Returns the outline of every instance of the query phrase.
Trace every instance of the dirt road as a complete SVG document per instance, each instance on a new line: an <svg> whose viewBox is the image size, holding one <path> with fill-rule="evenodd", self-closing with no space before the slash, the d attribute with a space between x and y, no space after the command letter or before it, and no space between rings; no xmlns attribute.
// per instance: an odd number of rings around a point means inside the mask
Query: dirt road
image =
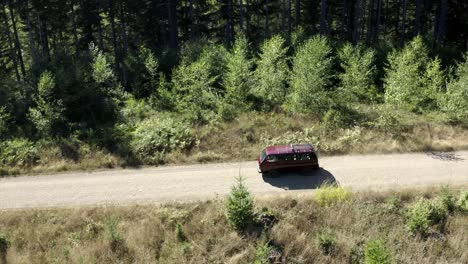
<svg viewBox="0 0 468 264"><path fill-rule="evenodd" d="M114 170L94 172L82 172L35 176L25 176L0 179L0 208L55 207L69 207L111 203L118 204L182 201L206 199L227 195L238 174L243 177L249 189L258 197L273 195L293 195L310 192L325 181L335 182L352 189L383 189L447 184L452 185L468 185L468 150L451 153L429 153L325 157L319 159L322 169L314 172L289 173L273 179L258 174L256 170L256 162L250 162L194 165L186 166L169 166L153 168Z"/></svg>

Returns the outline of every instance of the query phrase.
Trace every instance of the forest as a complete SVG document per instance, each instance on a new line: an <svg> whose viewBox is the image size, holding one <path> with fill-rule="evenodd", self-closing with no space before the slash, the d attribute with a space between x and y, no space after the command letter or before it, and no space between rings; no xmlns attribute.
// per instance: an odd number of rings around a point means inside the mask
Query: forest
<svg viewBox="0 0 468 264"><path fill-rule="evenodd" d="M405 151L467 148L468 136L468 2L463 0L276 0L155 0L0 0L0 175L24 172L159 164L167 162L195 161L200 162L233 159L251 159L264 144L307 140L317 145L323 154Z"/></svg>

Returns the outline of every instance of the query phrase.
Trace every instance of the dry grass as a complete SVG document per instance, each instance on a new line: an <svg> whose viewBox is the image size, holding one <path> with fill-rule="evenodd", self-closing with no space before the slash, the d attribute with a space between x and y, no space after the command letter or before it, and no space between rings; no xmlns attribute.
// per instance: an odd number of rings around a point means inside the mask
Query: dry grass
<svg viewBox="0 0 468 264"><path fill-rule="evenodd" d="M383 239L395 263L468 263L468 214L457 211L451 213L443 227L434 227L428 237L411 235L405 225L405 210L411 202L422 196L433 197L438 195L438 189L427 189L422 191L413 191L377 193L371 192L355 193L351 203L336 203L331 206L320 206L313 197L297 200L290 198L256 201L257 210L265 206L277 216L278 222L261 235L257 229L240 235L229 227L225 217L225 200L220 200L183 204L152 205L119 207L115 206L75 209L3 211L0 216L0 233L5 233L12 243L6 257L9 263L253 263L257 246L265 239L280 255L281 263L348 263L361 258L365 243L376 238ZM332 230L336 238L336 246L330 254L324 253L318 242L318 235L324 227ZM184 241L177 238L176 231L177 223L188 240ZM116 242L112 239L111 233L116 237L121 236L122 241ZM113 219L116 229L109 228Z"/></svg>

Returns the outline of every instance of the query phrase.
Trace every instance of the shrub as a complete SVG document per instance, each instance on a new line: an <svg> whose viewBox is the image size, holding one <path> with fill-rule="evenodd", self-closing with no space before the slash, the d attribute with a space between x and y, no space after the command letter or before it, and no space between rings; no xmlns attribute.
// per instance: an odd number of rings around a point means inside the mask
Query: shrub
<svg viewBox="0 0 468 264"><path fill-rule="evenodd" d="M187 237L184 231L183 227L180 223L176 223L175 231L176 237L179 242L185 242L187 241Z"/></svg>
<svg viewBox="0 0 468 264"><path fill-rule="evenodd" d="M332 50L326 38L317 36L304 43L298 50L293 59L293 64L291 80L291 92L288 104L288 108L296 112L308 113L313 112L322 112L330 105L330 93L329 89L331 84L333 60L331 54Z"/></svg>
<svg viewBox="0 0 468 264"><path fill-rule="evenodd" d="M424 198L421 198L411 205L408 211L407 220L407 225L409 229L412 233L418 233L423 235L427 233L431 225L442 222L447 218L448 212L443 203L440 199L429 200Z"/></svg>
<svg viewBox="0 0 468 264"><path fill-rule="evenodd" d="M65 121L64 113L65 109L62 100L55 98L54 91L56 85L54 76L50 71L46 71L41 74L38 85L38 94L34 99L36 106L29 109L29 118L42 136L47 137L55 134L62 129L60 129Z"/></svg>
<svg viewBox="0 0 468 264"><path fill-rule="evenodd" d="M268 242L262 242L258 244L256 248L254 264L268 264L272 262L270 262L270 258L269 256L272 249Z"/></svg>
<svg viewBox="0 0 468 264"><path fill-rule="evenodd" d="M0 139L5 137L9 129L9 125L11 120L11 116L10 113L8 113L5 107L0 107Z"/></svg>
<svg viewBox="0 0 468 264"><path fill-rule="evenodd" d="M328 130L334 130L340 128L348 127L349 125L352 121L352 117L347 112L343 111L339 111L335 109L329 109L324 115L322 120L324 128Z"/></svg>
<svg viewBox="0 0 468 264"><path fill-rule="evenodd" d="M158 80L159 75L158 73L159 63L154 53L149 49L142 46L136 53L132 52L126 56L125 62L126 70L126 77L128 82L135 97L140 98L144 98L149 96L158 90L159 93Z"/></svg>
<svg viewBox="0 0 468 264"><path fill-rule="evenodd" d="M252 71L252 61L248 59L249 53L249 44L247 39L243 34L237 37L233 50L227 57L227 71L224 77L223 83L226 90L226 98L229 103L237 106L241 106L245 104L245 100L247 97L253 84L252 79L253 72Z"/></svg>
<svg viewBox="0 0 468 264"><path fill-rule="evenodd" d="M40 158L38 150L34 143L26 139L16 139L12 140L8 140L0 143L0 165L9 166L21 166L21 167L34 165Z"/></svg>
<svg viewBox="0 0 468 264"><path fill-rule="evenodd" d="M0 233L0 256L3 257L5 257L9 248L11 244L10 240L9 239L6 234Z"/></svg>
<svg viewBox="0 0 468 264"><path fill-rule="evenodd" d="M286 82L289 70L286 59L287 49L285 46L285 39L277 35L264 42L261 48L261 52L257 67L254 73L254 77L256 82L253 93L264 101L264 106L266 109L270 109L282 103L286 95Z"/></svg>
<svg viewBox="0 0 468 264"><path fill-rule="evenodd" d="M381 111L377 119L372 123L373 127L386 132L397 132L401 130L402 126L400 122L401 118L398 114L393 111L389 109L385 109Z"/></svg>
<svg viewBox="0 0 468 264"><path fill-rule="evenodd" d="M461 190L459 196L457 203L457 206L461 211L466 212L468 213L468 190Z"/></svg>
<svg viewBox="0 0 468 264"><path fill-rule="evenodd" d="M91 52L93 56L92 72L92 76L95 82L99 84L104 84L112 81L114 77L114 74L112 68L105 55L93 45L91 45L90 48Z"/></svg>
<svg viewBox="0 0 468 264"><path fill-rule="evenodd" d="M315 198L318 204L322 206L330 206L342 203L349 202L352 200L352 193L348 190L343 187L326 184L326 185L322 186L317 190L315 194Z"/></svg>
<svg viewBox="0 0 468 264"><path fill-rule="evenodd" d="M449 117L449 121L464 121L468 120L468 100L465 98L468 98L468 52L464 57L464 62L459 64L454 78L450 80L447 86L447 91L440 103L443 111L446 112Z"/></svg>
<svg viewBox="0 0 468 264"><path fill-rule="evenodd" d="M115 252L119 251L125 248L125 240L118 226L118 221L114 218L110 218L105 222L105 226L108 242L109 240L110 246L112 251Z"/></svg>
<svg viewBox="0 0 468 264"><path fill-rule="evenodd" d="M374 85L374 81L376 73L375 58L375 52L370 49L366 49L360 46L354 47L348 43L342 47L338 53L338 56L340 60L340 64L344 72L338 75L341 82L341 90L340 94L344 95L345 98L351 101L371 100L375 96L376 90Z"/></svg>
<svg viewBox="0 0 468 264"><path fill-rule="evenodd" d="M387 264L391 263L391 256L390 252L387 248L383 240L379 239L375 240L373 240L369 242L365 245L364 262L366 264Z"/></svg>
<svg viewBox="0 0 468 264"><path fill-rule="evenodd" d="M237 184L232 187L227 203L227 218L230 224L234 228L239 231L245 230L246 227L253 223L254 217L254 204L253 199L250 193L247 189L243 182L242 178L237 178Z"/></svg>
<svg viewBox="0 0 468 264"><path fill-rule="evenodd" d="M132 149L140 160L148 164L157 164L163 161L164 155L174 150L182 150L190 148L194 143L194 139L190 127L183 123L168 117L152 117L138 124L137 127L133 133L133 138L131 143Z"/></svg>
<svg viewBox="0 0 468 264"><path fill-rule="evenodd" d="M183 113L188 120L195 123L206 123L212 121L217 118L218 109L225 91L221 88L222 73L224 72L226 51L224 48L213 45L205 48L199 59L192 63L184 61L173 71L172 80L176 101L176 107L179 112Z"/></svg>
<svg viewBox="0 0 468 264"><path fill-rule="evenodd" d="M455 197L453 192L450 188L449 186L443 186L441 189L439 197L440 201L445 208L449 211L453 211L454 210L456 206L456 202Z"/></svg>
<svg viewBox="0 0 468 264"><path fill-rule="evenodd" d="M335 249L337 244L336 237L333 231L329 228L323 228L318 235L318 242L320 247L324 254L331 254Z"/></svg>
<svg viewBox="0 0 468 264"><path fill-rule="evenodd" d="M404 108L411 111L420 112L434 106L436 94L439 91L434 91L434 88L438 88L442 85L441 80L443 80L443 73L440 68L440 63L437 58L434 62L429 57L428 50L421 37L416 37L413 41L408 44L401 52L394 52L389 55L389 66L386 71L386 76L384 81L385 93L385 101L391 105Z"/></svg>

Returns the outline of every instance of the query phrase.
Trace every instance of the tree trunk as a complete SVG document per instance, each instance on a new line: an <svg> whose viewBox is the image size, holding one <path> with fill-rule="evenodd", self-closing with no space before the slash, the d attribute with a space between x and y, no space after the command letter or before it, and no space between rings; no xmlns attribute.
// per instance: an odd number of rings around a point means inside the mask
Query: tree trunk
<svg viewBox="0 0 468 264"><path fill-rule="evenodd" d="M281 32L284 34L286 31L286 5L285 1L287 0L281 0Z"/></svg>
<svg viewBox="0 0 468 264"><path fill-rule="evenodd" d="M440 17L438 23L438 27L437 34L436 38L437 44L440 44L443 40L445 34L445 30L446 18L448 7L448 1L446 0L441 0L440 5Z"/></svg>
<svg viewBox="0 0 468 264"><path fill-rule="evenodd" d="M168 11L169 27L170 43L170 47L173 49L178 49L179 45L178 36L178 27L176 11L177 11L177 0L168 0Z"/></svg>
<svg viewBox="0 0 468 264"><path fill-rule="evenodd" d="M373 23L374 11L374 7L375 3L374 0L369 0L369 11L368 20L367 33L366 42L368 46L369 44L370 46L372 37L373 31Z"/></svg>
<svg viewBox="0 0 468 264"><path fill-rule="evenodd" d="M291 14L292 10L292 0L288 0L287 19L288 17L288 38L289 40L291 35L292 29L292 18Z"/></svg>
<svg viewBox="0 0 468 264"><path fill-rule="evenodd" d="M342 5L343 7L342 12L341 25L340 36L342 40L345 40L346 30L348 27L348 0L343 0L343 4Z"/></svg>
<svg viewBox="0 0 468 264"><path fill-rule="evenodd" d="M239 0L239 26L241 31L244 31L244 22L243 5L243 0Z"/></svg>
<svg viewBox="0 0 468 264"><path fill-rule="evenodd" d="M21 72L24 79L26 75L26 73L23 59L22 50L21 44L19 39L18 34L16 23L15 15L13 9L12 1L10 0L9 1L9 9L12 22L13 29L15 40L15 47L18 53L18 56Z"/></svg>
<svg viewBox="0 0 468 264"><path fill-rule="evenodd" d="M27 24L27 28L29 41L30 51L31 53L32 63L35 64L37 63L37 59L36 48L34 40L31 22L29 12L30 12L29 5L29 1L27 0L25 2L25 11Z"/></svg>
<svg viewBox="0 0 468 264"><path fill-rule="evenodd" d="M356 4L355 5L354 24L353 35L353 44L356 45L359 40L359 26L360 18L361 4L361 0L357 0Z"/></svg>
<svg viewBox="0 0 468 264"><path fill-rule="evenodd" d="M414 32L414 36L417 36L420 32L420 28L421 22L420 24L421 8L422 0L416 0L415 20Z"/></svg>
<svg viewBox="0 0 468 264"><path fill-rule="evenodd" d="M72 19L73 34L75 49L76 54L79 55L80 51L79 48L79 44L77 27L76 18L76 14L74 8L75 3L76 5L76 0L73 0L71 3L71 17L72 15L71 21Z"/></svg>
<svg viewBox="0 0 468 264"><path fill-rule="evenodd" d="M266 0L265 8L266 8L265 26L266 36L266 38L268 38L270 34L269 29L269 0Z"/></svg>
<svg viewBox="0 0 468 264"><path fill-rule="evenodd" d="M125 54L127 53L128 49L128 42L126 25L125 16L125 8L124 3L121 4L120 13L122 35L123 49Z"/></svg>
<svg viewBox="0 0 468 264"><path fill-rule="evenodd" d="M193 0L189 0L189 8L190 26L190 39L193 40L196 38L195 31L195 18L194 13Z"/></svg>
<svg viewBox="0 0 468 264"><path fill-rule="evenodd" d="M97 19L98 32L99 44L99 48L103 53L104 49L103 35L101 23L101 18L100 11L101 13L100 2L102 0L97 0L97 15L96 13Z"/></svg>
<svg viewBox="0 0 468 264"><path fill-rule="evenodd" d="M246 12L245 16L246 24L246 32L250 32L250 11L249 13L250 9L250 0L246 0L246 4L245 8Z"/></svg>
<svg viewBox="0 0 468 264"><path fill-rule="evenodd" d="M321 35L325 35L326 33L326 19L327 5L326 0L321 0L321 12L320 29L320 33Z"/></svg>
<svg viewBox="0 0 468 264"><path fill-rule="evenodd" d="M295 25L297 28L300 24L300 13L301 9L300 4L300 0L295 0Z"/></svg>
<svg viewBox="0 0 468 264"><path fill-rule="evenodd" d="M48 34L47 27L47 23L46 19L40 16L38 18L39 25L39 29L42 43L43 55L47 59L45 60L50 61L50 52Z"/></svg>
<svg viewBox="0 0 468 264"><path fill-rule="evenodd" d="M381 21L381 16L382 4L382 0L378 0L378 4L377 19L375 30L374 37L374 41L377 40L379 40L380 27Z"/></svg>
<svg viewBox="0 0 468 264"><path fill-rule="evenodd" d="M406 27L406 23L407 5L407 0L403 0L402 4L403 6L402 19L401 30L402 28L401 37L401 47L404 47L405 45L405 39Z"/></svg>
<svg viewBox="0 0 468 264"><path fill-rule="evenodd" d="M18 62L16 53L14 49L13 42L10 30L9 21L8 22L7 12L5 6L6 5L2 2L2 12L6 30L10 53L12 59L16 77L17 81L20 82L21 80L21 78L18 69Z"/></svg>

